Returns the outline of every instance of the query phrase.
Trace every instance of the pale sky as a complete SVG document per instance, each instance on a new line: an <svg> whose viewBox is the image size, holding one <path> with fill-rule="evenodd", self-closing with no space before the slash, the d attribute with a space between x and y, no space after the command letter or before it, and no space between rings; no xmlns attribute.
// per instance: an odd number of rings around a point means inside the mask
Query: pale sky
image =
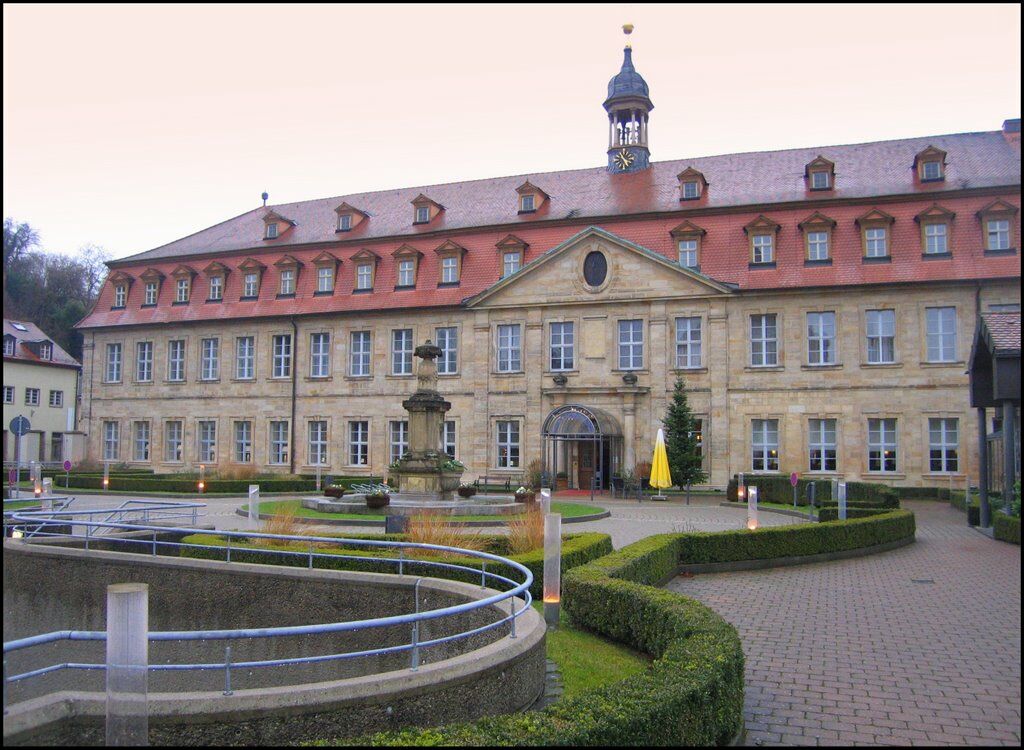
<svg viewBox="0 0 1024 750"><path fill-rule="evenodd" d="M634 63L651 88L650 144L653 160L999 129L1004 119L1021 116L1021 9L1013 5L616 5L380 6L340 5L3 5L4 215L34 225L49 252L70 252L94 242L119 257L147 250L252 209L267 189L272 204L376 190L507 175L601 166L606 160L607 119L600 103L622 60L622 23L632 22Z"/></svg>

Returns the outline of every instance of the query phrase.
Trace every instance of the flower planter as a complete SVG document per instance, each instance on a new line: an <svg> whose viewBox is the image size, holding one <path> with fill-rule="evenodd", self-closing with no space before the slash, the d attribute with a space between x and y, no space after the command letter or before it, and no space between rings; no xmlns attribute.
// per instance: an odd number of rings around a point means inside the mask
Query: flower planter
<svg viewBox="0 0 1024 750"><path fill-rule="evenodd" d="M337 486L326 486L323 491L325 496L330 497L337 498L341 498L346 492L345 488Z"/></svg>
<svg viewBox="0 0 1024 750"><path fill-rule="evenodd" d="M365 499L367 507L374 509L382 508L390 504L390 495L367 495Z"/></svg>
<svg viewBox="0 0 1024 750"><path fill-rule="evenodd" d="M474 496L477 491L475 487L459 487L457 491L460 497L467 499Z"/></svg>
<svg viewBox="0 0 1024 750"><path fill-rule="evenodd" d="M535 502L536 495L532 491L527 493L516 493L514 497L516 503L526 503Z"/></svg>
<svg viewBox="0 0 1024 750"><path fill-rule="evenodd" d="M556 477L556 491L564 490L568 490L568 480L567 476Z"/></svg>

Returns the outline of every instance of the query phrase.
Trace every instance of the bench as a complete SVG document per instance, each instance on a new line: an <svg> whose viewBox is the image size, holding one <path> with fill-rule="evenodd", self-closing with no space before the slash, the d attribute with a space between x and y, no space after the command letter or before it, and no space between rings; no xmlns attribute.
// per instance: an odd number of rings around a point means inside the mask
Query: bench
<svg viewBox="0 0 1024 750"><path fill-rule="evenodd" d="M487 486L495 484L501 485L506 492L513 492L513 481L516 488L523 486L524 476L522 472L509 474L505 473L495 476L488 475L478 476L473 485L479 490Z"/></svg>

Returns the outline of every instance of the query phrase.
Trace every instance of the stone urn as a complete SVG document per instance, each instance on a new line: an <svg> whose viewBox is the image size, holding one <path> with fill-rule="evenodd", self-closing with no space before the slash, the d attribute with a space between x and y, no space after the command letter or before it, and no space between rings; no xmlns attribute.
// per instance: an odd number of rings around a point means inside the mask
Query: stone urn
<svg viewBox="0 0 1024 750"><path fill-rule="evenodd" d="M528 491L524 492L516 492L514 497L516 503L530 503L535 502L536 494L532 491Z"/></svg>
<svg viewBox="0 0 1024 750"><path fill-rule="evenodd" d="M333 485L327 485L323 491L325 496L335 498L339 498L343 497L346 491L344 487Z"/></svg>
<svg viewBox="0 0 1024 750"><path fill-rule="evenodd" d="M374 493L365 495L365 501L368 508L375 509L383 508L389 505L390 501L390 495L382 493Z"/></svg>

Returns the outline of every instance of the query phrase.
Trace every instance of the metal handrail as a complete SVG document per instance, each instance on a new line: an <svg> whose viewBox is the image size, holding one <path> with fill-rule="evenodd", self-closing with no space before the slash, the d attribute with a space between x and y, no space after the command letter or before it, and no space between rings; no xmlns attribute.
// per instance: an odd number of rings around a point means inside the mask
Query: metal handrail
<svg viewBox="0 0 1024 750"><path fill-rule="evenodd" d="M410 643L355 652L233 663L227 646L224 661L211 663L149 665L150 671L225 670L225 695L231 695L230 669L270 667L315 663L412 651L411 670L417 670L419 663L419 650L472 636L510 623L510 638L516 638L516 619L531 606L533 575L529 568L513 560L481 551L432 544L226 530L214 532L227 540L226 563L230 564L232 539L265 539L309 544L308 551L242 547L237 550L271 555L308 557L311 569L314 559L325 558L396 564L401 575L404 565L414 564L443 569L467 571L480 576L481 588L490 582L507 585L511 588L472 602L419 612L418 579L416 586L416 613L363 620L298 626L188 631L157 631L148 633L149 641L227 640L336 633L400 625L412 626L412 639ZM125 532L153 532L152 540L105 536L104 541L151 545L153 556L159 547L211 549L208 545L158 540L156 534L177 534L210 533L209 529L79 520L72 526L85 528L85 534L46 532L47 524L67 527L68 521L60 517L110 513L112 508L74 511L4 511L5 527L13 522L29 523L45 529L36 536L86 539L95 538L94 530L117 530ZM509 614L483 626L426 641L418 639L420 622L458 615L495 605L510 599ZM5 659L8 654L60 641L106 641L106 632L63 630L4 642ZM104 670L105 664L64 662L13 675L4 675L5 697L7 685L65 669ZM399 557L386 557L313 552L316 542L348 547L382 548L399 551ZM481 568L450 562L404 557L407 549L429 550L481 559ZM169 501L149 503L149 510L192 510L205 504ZM486 569L488 561L503 564L524 575L522 583Z"/></svg>

